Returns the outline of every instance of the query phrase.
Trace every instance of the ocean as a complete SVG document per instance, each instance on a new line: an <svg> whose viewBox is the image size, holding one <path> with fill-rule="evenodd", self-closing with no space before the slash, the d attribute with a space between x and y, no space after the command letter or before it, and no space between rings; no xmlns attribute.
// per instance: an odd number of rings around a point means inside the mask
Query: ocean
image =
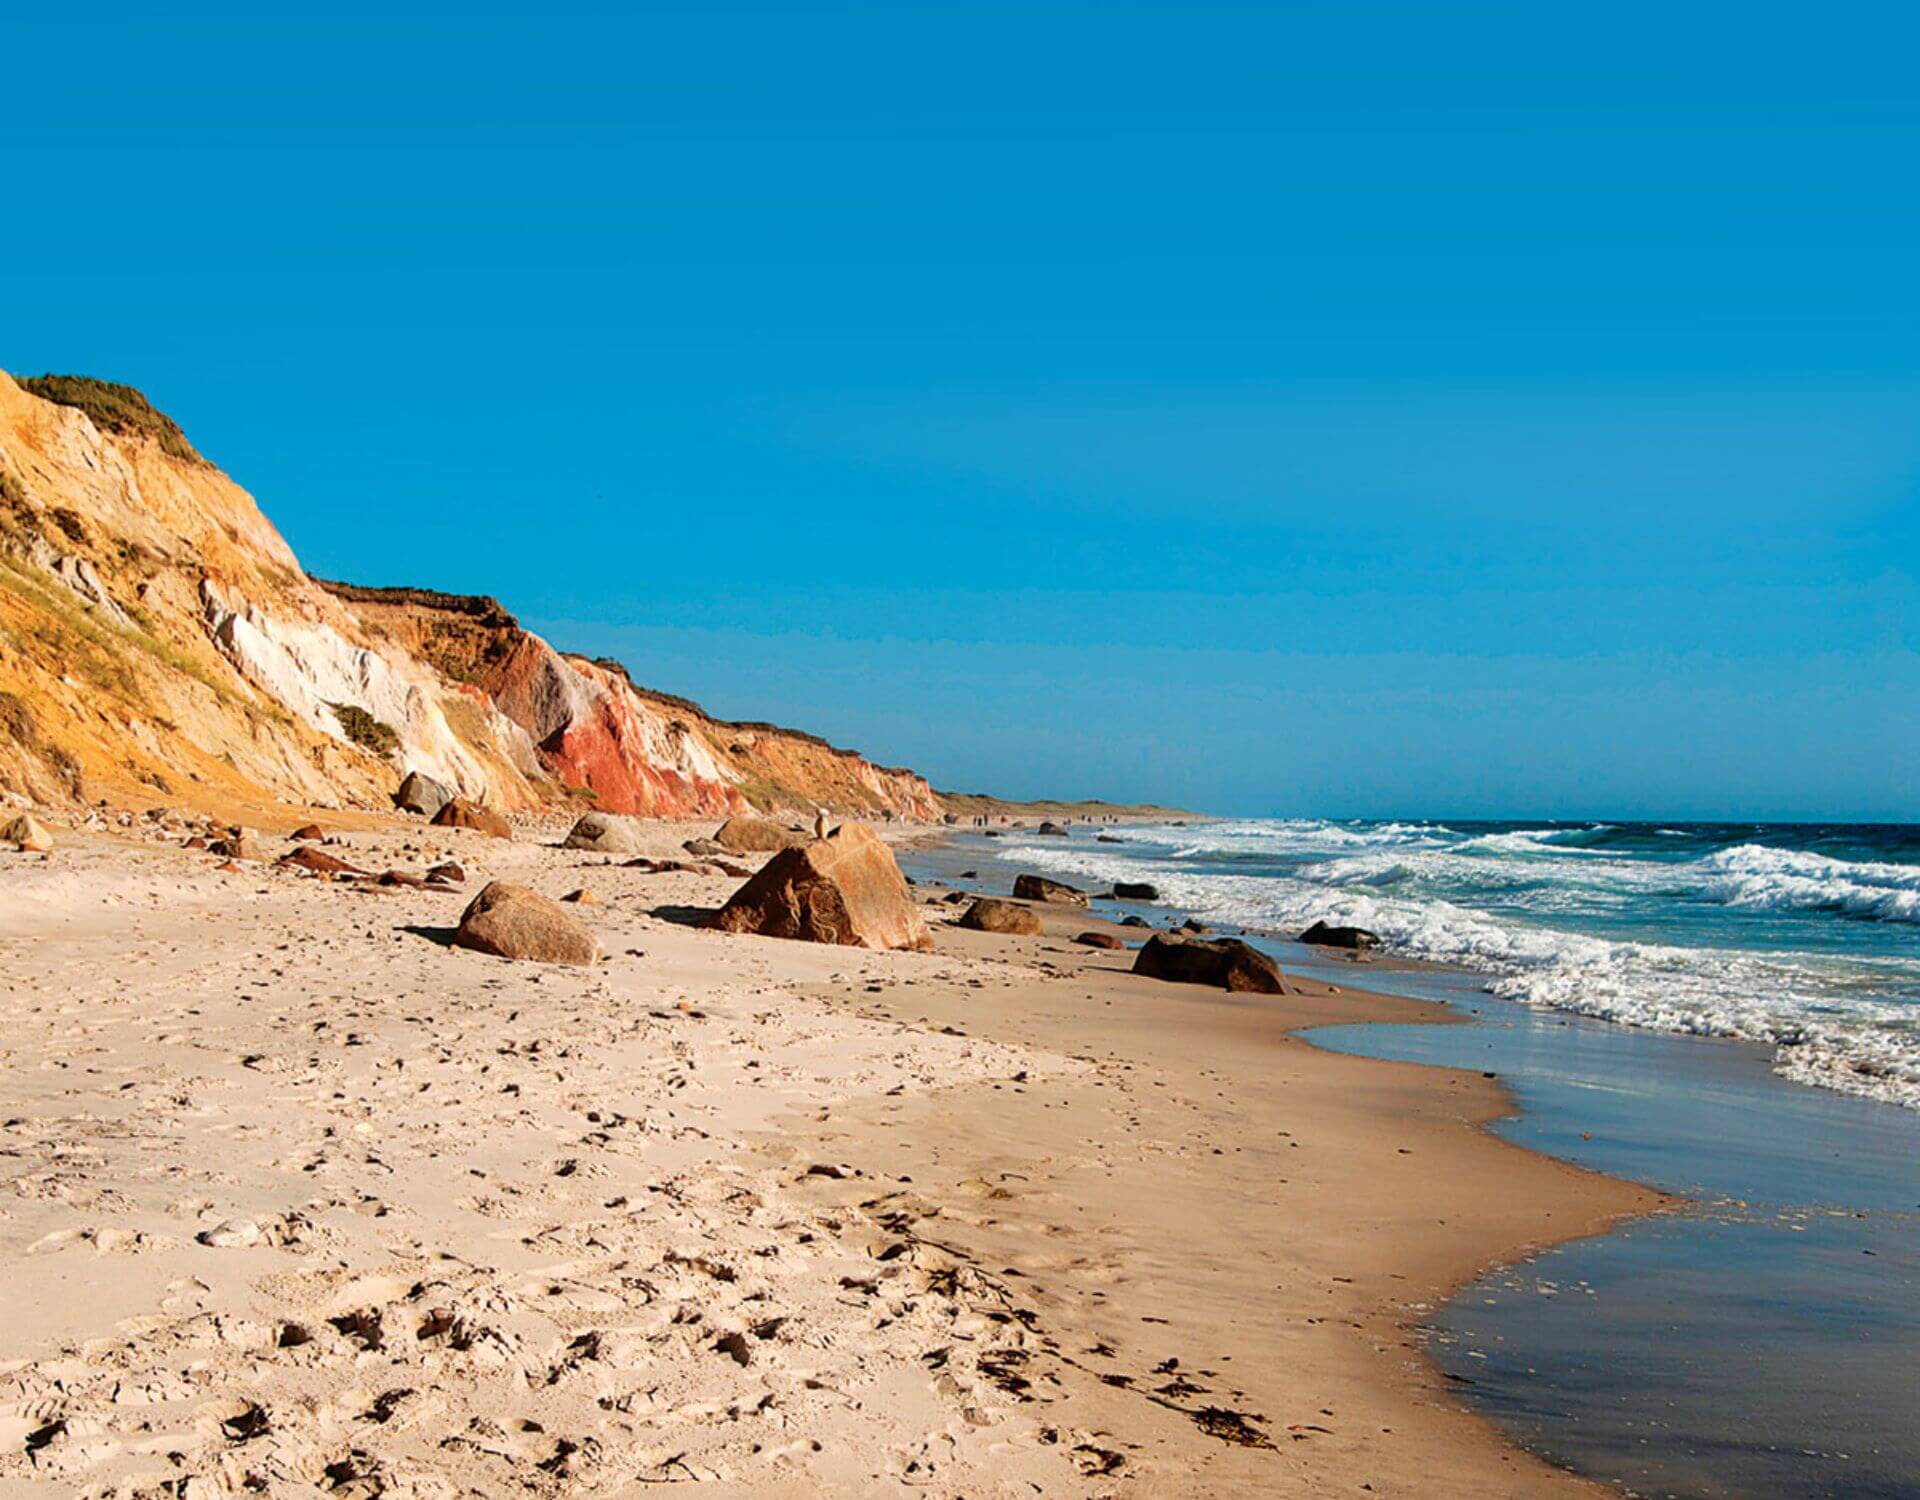
<svg viewBox="0 0 1920 1500"><path fill-rule="evenodd" d="M1149 880L1167 904L1214 924L1290 938L1316 920L1367 927L1390 954L1457 965L1478 972L1500 998L1655 1030L1751 1040L1772 1047L1778 1072L1799 1082L1920 1108L1920 827L1873 825L1260 820L1111 827L1081 824L1068 840L1010 827L993 847L1005 861L1091 885L1118 880Z"/></svg>
<svg viewBox="0 0 1920 1500"><path fill-rule="evenodd" d="M1629 1493L1666 1500L1759 1500L1776 1495L1891 1500L1920 1495L1920 1154L1920 828L1849 825L1249 820L1120 828L1077 824L1067 840L1010 827L991 840L963 832L940 859L905 857L915 873L952 880L956 860L976 866L980 888L1001 891L1022 870L1045 871L1098 892L1115 879L1152 882L1160 904L1095 902L1162 921L1189 912L1271 949L1291 972L1445 1003L1474 1025L1335 1025L1307 1035L1334 1050L1497 1073L1518 1107L1495 1131L1533 1149L1682 1194L1688 1205L1487 1273L1425 1319L1429 1355L1463 1395L1526 1448ZM1430 963L1364 965L1290 941L1315 919L1373 929L1387 952Z"/></svg>

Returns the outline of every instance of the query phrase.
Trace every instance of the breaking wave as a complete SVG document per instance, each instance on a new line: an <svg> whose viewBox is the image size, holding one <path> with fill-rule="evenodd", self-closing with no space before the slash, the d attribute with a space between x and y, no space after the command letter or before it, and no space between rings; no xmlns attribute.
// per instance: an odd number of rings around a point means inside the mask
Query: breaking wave
<svg viewBox="0 0 1920 1500"><path fill-rule="evenodd" d="M1708 856L1701 864L1712 873L1705 889L1711 898L1732 906L1834 912L1861 918L1920 924L1920 867L1836 859L1815 853L1742 844Z"/></svg>
<svg viewBox="0 0 1920 1500"><path fill-rule="evenodd" d="M1166 903L1218 924L1290 938L1316 920L1374 930L1388 952L1472 968L1489 976L1491 991L1515 1001L1661 1030L1753 1040L1774 1046L1780 1071L1796 1080L1920 1106L1920 863L1854 858L1683 828L1461 826L1409 821L1372 824L1311 820L1253 821L1109 831L1110 843L1009 838L999 850L1003 858L1092 885L1119 880L1151 880ZM1870 831L1844 837L1871 843Z"/></svg>

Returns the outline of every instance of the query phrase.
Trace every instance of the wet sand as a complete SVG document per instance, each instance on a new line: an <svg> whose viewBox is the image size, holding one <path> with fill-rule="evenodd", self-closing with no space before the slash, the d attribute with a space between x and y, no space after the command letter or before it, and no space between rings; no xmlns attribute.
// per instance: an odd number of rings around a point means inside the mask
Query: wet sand
<svg viewBox="0 0 1920 1500"><path fill-rule="evenodd" d="M1473 1027L1354 1027L1313 1034L1315 1043L1370 1055L1498 1069L1525 1108L1499 1132L1537 1150L1687 1194L1685 1210L1642 1220L1494 1274L1457 1296L1437 1317L1433 1353L1448 1371L1471 1381L1473 1402L1528 1446L1639 1494L1717 1500L1756 1496L1890 1497L1913 1495L1920 1468L1920 1260L1920 1116L1896 1106L1805 1086L1775 1074L1773 1049L1736 1041L1638 1031L1580 1017L1536 1011L1456 988L1456 1002L1476 1013Z"/></svg>
<svg viewBox="0 0 1920 1500"><path fill-rule="evenodd" d="M1510 1446L1459 1403L1412 1332L1449 1290L1492 1264L1660 1205L1658 1195L1518 1148L1482 1128L1510 1107L1497 1081L1466 1073L1338 1056L1290 1034L1320 1022L1426 1018L1430 1006L1305 983L1285 998L1232 996L1133 978L1125 955L1071 945L1087 914L1050 912L1044 938L1000 939L936 924L935 954L879 954L709 933L687 924L733 883L692 874L648 874L533 843L551 824L511 844L413 827L346 833L337 849L374 869L460 859L471 891L495 874L601 898L580 910L611 956L591 972L512 963L443 946L465 895L367 890L115 839L66 837L52 861L0 860L0 1280L0 1488L24 1493L627 1494L668 1481L715 1493L1531 1495L1598 1491ZM652 826L661 854L709 828Z"/></svg>

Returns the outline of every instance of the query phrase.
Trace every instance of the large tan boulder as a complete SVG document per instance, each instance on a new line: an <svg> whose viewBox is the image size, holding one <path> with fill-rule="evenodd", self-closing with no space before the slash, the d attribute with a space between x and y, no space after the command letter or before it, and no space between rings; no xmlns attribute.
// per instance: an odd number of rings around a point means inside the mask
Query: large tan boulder
<svg viewBox="0 0 1920 1500"><path fill-rule="evenodd" d="M805 832L786 827L763 818L742 815L729 818L715 833L713 841L727 851L736 853L777 852L802 847L811 841Z"/></svg>
<svg viewBox="0 0 1920 1500"><path fill-rule="evenodd" d="M732 896L713 921L722 930L877 949L931 948L933 939L889 847L864 826L848 823L822 839L779 852Z"/></svg>
<svg viewBox="0 0 1920 1500"><path fill-rule="evenodd" d="M1274 960L1244 942L1231 939L1213 941L1156 934L1139 949L1132 972L1174 982L1208 985L1232 991L1285 994L1284 976Z"/></svg>
<svg viewBox="0 0 1920 1500"><path fill-rule="evenodd" d="M1070 885L1033 874L1024 874L1017 877L1013 889L1014 896L1020 899L1086 907L1089 903L1088 893Z"/></svg>
<svg viewBox="0 0 1920 1500"><path fill-rule="evenodd" d="M589 812L579 818L563 842L563 847L612 854L636 854L642 852L643 842L638 825L631 818L603 812Z"/></svg>
<svg viewBox="0 0 1920 1500"><path fill-rule="evenodd" d="M1042 931L1040 916L1029 907L1015 902L993 897L981 897L960 917L958 925L970 929L1004 934L1039 935Z"/></svg>
<svg viewBox="0 0 1920 1500"><path fill-rule="evenodd" d="M10 843L23 852L50 852L55 845L51 832L29 813L22 812L9 820L0 832L0 842Z"/></svg>
<svg viewBox="0 0 1920 1500"><path fill-rule="evenodd" d="M475 830L493 837L511 840L512 828L503 816L492 810L457 797L445 804L431 819L432 825Z"/></svg>
<svg viewBox="0 0 1920 1500"><path fill-rule="evenodd" d="M553 901L527 887L496 880L486 885L463 912L453 939L456 945L508 958L589 966L601 958L601 946L595 935Z"/></svg>

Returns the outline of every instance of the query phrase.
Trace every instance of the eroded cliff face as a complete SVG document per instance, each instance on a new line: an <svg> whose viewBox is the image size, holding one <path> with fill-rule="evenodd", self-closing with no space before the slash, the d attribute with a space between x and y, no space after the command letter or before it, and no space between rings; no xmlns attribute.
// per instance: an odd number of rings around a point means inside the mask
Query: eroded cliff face
<svg viewBox="0 0 1920 1500"><path fill-rule="evenodd" d="M810 735L765 724L738 724L716 719L691 702L638 687L621 664L564 654L521 626L496 600L407 589L379 589L326 583L376 634L421 656L446 676L470 683L527 733L547 770L566 786L590 791L598 807L653 816L722 816L752 807L774 811L805 811L819 804L838 812L909 820L939 818L940 802L926 781L911 771L883 768Z"/></svg>
<svg viewBox="0 0 1920 1500"><path fill-rule="evenodd" d="M0 372L0 786L49 801L132 791L195 803L384 807L403 773L421 769L471 798L506 810L589 802L611 810L661 816L723 815L754 805L922 818L939 816L938 800L919 776L885 769L796 732L717 722L692 705L637 688L618 665L559 654L491 599L316 584L250 496L194 452L176 428L129 389L92 382L20 383Z"/></svg>

